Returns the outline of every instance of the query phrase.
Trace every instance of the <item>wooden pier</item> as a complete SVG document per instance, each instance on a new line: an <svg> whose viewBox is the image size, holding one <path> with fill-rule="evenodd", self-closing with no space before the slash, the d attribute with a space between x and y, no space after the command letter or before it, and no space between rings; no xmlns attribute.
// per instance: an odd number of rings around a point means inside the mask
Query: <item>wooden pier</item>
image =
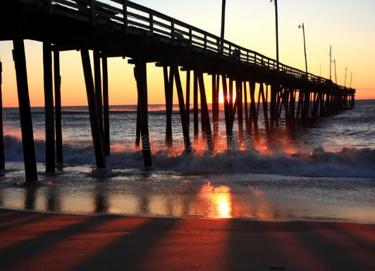
<svg viewBox="0 0 375 271"><path fill-rule="evenodd" d="M233 127L236 119L238 124L238 144L242 145L249 138L259 141L259 114L263 114L265 130L270 141L275 137L275 130L283 119L286 129L290 131L312 119L329 115L335 111L354 107L355 90L340 86L327 79L290 67L258 53L235 44L202 30L143 6L124 0L112 0L107 4L94 0L1 0L0 5L0 40L12 40L14 45L13 54L17 80L26 180L35 181L37 177L24 45L24 40L29 39L43 42L46 131L46 172L55 172L55 162L63 163L62 143L59 51L80 50L87 94L93 142L97 167L106 167L105 156L110 154L108 87L107 57L127 57L134 70L138 93L137 127L135 132L136 144L142 147L145 167L152 165L148 126L147 73L147 63L154 63L163 70L165 86L166 112L166 126L165 147L172 148L172 135L171 122L173 91L177 91L185 151L190 151L192 147L189 132L189 114L192 107L194 116L194 140L198 139L199 131L198 99L200 98L200 112L201 132L208 149L215 149L218 143L219 119L219 91L223 91L225 118L225 127L228 149L233 148ZM206 90L204 81L207 74L212 77L212 90ZM4 168L3 157L3 139L1 126L0 166ZM206 91L212 91L212 111L208 109ZM93 74L89 54L93 50ZM181 75L186 75L186 86L182 85ZM193 91L193 106L190 105L190 92ZM0 93L1 89L1 72L0 68Z"/></svg>

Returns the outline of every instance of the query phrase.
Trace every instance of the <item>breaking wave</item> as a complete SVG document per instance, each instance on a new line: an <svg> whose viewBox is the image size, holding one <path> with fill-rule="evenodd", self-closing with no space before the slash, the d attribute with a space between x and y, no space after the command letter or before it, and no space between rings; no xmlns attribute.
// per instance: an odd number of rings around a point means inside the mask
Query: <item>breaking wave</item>
<svg viewBox="0 0 375 271"><path fill-rule="evenodd" d="M202 151L194 151L190 153L186 153L170 150L152 149L153 168L157 170L166 170L186 172L200 172L216 174L221 173L239 173L272 174L291 176L316 177L371 178L375 178L375 150L367 148L360 149L354 148L344 148L337 152L327 151L321 146L308 152L304 151L297 151L293 153L274 152L273 154L261 154L258 150L246 151L228 151L224 152ZM114 149L107 161L108 167L119 168L138 168L143 166L143 160L142 151L131 149ZM71 144L64 144L63 148L64 156L64 163L71 165L95 165L95 159L92 146L78 146ZM19 162L23 161L22 143L20 139L14 136L6 135L4 139L5 147L5 158L7 162ZM45 142L41 140L35 140L36 158L39 163L45 163Z"/></svg>

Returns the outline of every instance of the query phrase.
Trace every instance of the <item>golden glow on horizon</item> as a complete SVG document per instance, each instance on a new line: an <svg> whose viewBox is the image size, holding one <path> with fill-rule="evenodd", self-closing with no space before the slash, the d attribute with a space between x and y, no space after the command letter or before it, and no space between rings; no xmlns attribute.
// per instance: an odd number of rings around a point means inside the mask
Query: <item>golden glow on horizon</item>
<svg viewBox="0 0 375 271"><path fill-rule="evenodd" d="M362 0L345 3L339 10L335 1L318 1L306 3L304 1L290 0L279 4L279 21L280 61L285 64L303 70L305 66L304 59L302 31L298 27L303 21L306 29L306 40L309 72L329 79L329 48L332 44L332 52L337 64L338 84L345 85L345 68L347 68L346 86L350 86L351 72L353 72L352 87L357 89L356 99L375 99L375 78L373 74L375 59L372 46L375 42L375 17L372 13L375 8L375 2L371 0ZM228 1L226 12L225 38L234 43L275 59L274 5L268 1ZM221 5L215 0L198 1L194 0L187 2L161 0L157 1L147 0L134 0L134 2L154 9L213 34L219 36L220 26ZM87 105L87 100L79 51L61 52L62 100L62 106ZM110 58L108 62L109 74L109 101L111 105L137 104L137 93L133 70L134 65L128 64L128 59ZM26 51L30 100L32 106L44 106L43 74L42 63L42 44L38 42L25 41ZM0 55L3 66L2 79L3 101L4 107L18 107L17 91L12 53L12 42L0 41ZM162 68L155 67L151 62L148 66L148 100L150 104L165 104ZM205 76L207 102L211 103L211 80ZM181 71L182 84L185 86L186 75ZM176 94L173 102L178 103ZM332 66L332 78L334 79L334 71ZM253 16L248 16L250 11Z"/></svg>

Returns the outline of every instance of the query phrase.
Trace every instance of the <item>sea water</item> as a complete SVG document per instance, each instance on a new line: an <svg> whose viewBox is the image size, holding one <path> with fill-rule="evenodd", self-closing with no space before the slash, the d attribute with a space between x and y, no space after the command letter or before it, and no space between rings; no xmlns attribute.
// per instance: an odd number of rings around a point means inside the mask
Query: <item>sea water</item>
<svg viewBox="0 0 375 271"><path fill-rule="evenodd" d="M144 169L142 151L134 147L136 123L136 106L110 106L111 154L107 159L107 169L96 169L92 143L88 107L63 107L62 117L64 164L58 166L56 173L45 173L44 108L32 108L32 114L39 182L31 184L25 183L22 147L18 108L4 108L4 135L6 169L0 178L0 207L5 208L55 212L91 214L109 213L114 214L170 217L217 218L228 217L269 220L281 220L302 219L375 223L375 100L359 100L354 110L345 110L325 118L320 118L306 127L299 127L291 134L286 135L281 121L277 139L271 143L266 139L263 121L260 117L261 142L257 144L250 138L236 150L226 151L224 112L220 112L220 138L217 151L207 151L201 143L195 143L192 139L194 151L184 154L182 130L178 107L174 105L172 118L173 150L164 149L166 119L164 105L150 105L149 110L149 126L153 167ZM193 136L193 117L190 113L190 135ZM234 139L237 135L237 123L234 123Z"/></svg>

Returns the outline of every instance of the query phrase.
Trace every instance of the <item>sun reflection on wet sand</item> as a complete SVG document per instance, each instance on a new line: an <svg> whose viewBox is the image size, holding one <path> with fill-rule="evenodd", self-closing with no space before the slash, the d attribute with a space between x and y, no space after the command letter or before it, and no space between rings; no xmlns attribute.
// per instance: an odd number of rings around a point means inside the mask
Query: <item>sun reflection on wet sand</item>
<svg viewBox="0 0 375 271"><path fill-rule="evenodd" d="M21 182L0 182L0 207L14 209L82 214L112 214L142 216L208 218L237 218L267 220L312 219L325 220L346 220L362 222L374 222L374 207L370 199L373 194L373 188L367 180L357 180L353 182L336 180L307 178L295 178L285 181L284 177L267 175L268 180L264 180L264 175L248 174L228 174L224 175L208 174L204 176L176 174L172 175L168 172L147 173L142 175L136 174L121 175L104 179L84 176L77 180L67 167L65 173L54 177L44 176L44 180L37 184L25 184ZM332 187L331 183L340 183L341 186ZM357 198L354 202L353 195Z"/></svg>
<svg viewBox="0 0 375 271"><path fill-rule="evenodd" d="M214 187L211 183L206 183L208 184L203 185L199 193L199 198L201 203L203 203L199 206L206 209L205 213L207 217L226 218L231 217L232 211L232 207L231 196L229 187L225 186Z"/></svg>

